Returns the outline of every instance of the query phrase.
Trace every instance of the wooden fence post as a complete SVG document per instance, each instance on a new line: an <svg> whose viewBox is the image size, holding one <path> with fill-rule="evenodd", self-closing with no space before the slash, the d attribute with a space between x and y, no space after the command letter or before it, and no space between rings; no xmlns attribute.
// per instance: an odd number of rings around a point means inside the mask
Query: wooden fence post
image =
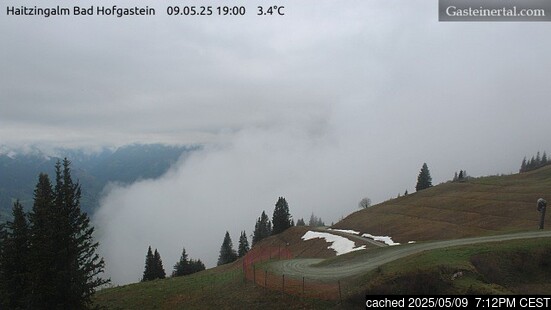
<svg viewBox="0 0 551 310"><path fill-rule="evenodd" d="M282 278L282 291L284 294L285 282L285 277L283 273Z"/></svg>

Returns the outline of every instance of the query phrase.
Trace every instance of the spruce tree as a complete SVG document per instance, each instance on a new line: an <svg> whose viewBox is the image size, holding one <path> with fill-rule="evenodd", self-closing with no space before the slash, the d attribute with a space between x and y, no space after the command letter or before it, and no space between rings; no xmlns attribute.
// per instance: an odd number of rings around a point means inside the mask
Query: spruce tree
<svg viewBox="0 0 551 310"><path fill-rule="evenodd" d="M301 218L297 220L296 226L305 226L305 223L303 218Z"/></svg>
<svg viewBox="0 0 551 310"><path fill-rule="evenodd" d="M519 173L521 173L526 172L527 168L527 163L526 158L525 156L521 164L521 169L520 167Z"/></svg>
<svg viewBox="0 0 551 310"><path fill-rule="evenodd" d="M191 259L190 262L190 274L202 271L206 269L205 266L200 259L196 259L198 260Z"/></svg>
<svg viewBox="0 0 551 310"><path fill-rule="evenodd" d="M48 175L40 173L34 192L34 201L32 209L29 215L30 227L30 253L31 287L32 294L30 298L30 308L36 308L40 307L49 308L55 308L57 303L55 298L56 294L55 280L58 276L58 272L56 255L58 251L58 245L53 237L57 235L57 220L54 211L54 195L51 182Z"/></svg>
<svg viewBox="0 0 551 310"><path fill-rule="evenodd" d="M238 247L238 257L242 257L246 255L250 248L249 249L249 245L247 237L245 231L242 231L240 237Z"/></svg>
<svg viewBox="0 0 551 310"><path fill-rule="evenodd" d="M56 255L57 263L57 277L54 284L57 291L57 304L66 309L76 309L89 307L93 304L91 298L97 288L110 281L101 278L105 265L104 260L96 252L99 243L94 241L93 237L94 229L87 214L82 212L80 208L81 188L79 183L72 180L70 163L66 157L62 162L56 163L56 184L54 190L54 213L57 218L58 229L54 236L56 236L57 251Z"/></svg>
<svg viewBox="0 0 551 310"><path fill-rule="evenodd" d="M253 235L252 244L253 246L258 242L263 239L271 235L272 231L271 223L269 219L269 218L264 211L263 211L261 215L258 219L255 225L255 229Z"/></svg>
<svg viewBox="0 0 551 310"><path fill-rule="evenodd" d="M3 288L2 297L3 301L0 304L3 304L6 309L22 309L27 307L30 291L29 253L29 228L26 215L21 204L17 200L13 206L12 212L13 216L13 221L6 224L7 229L3 241L3 250L0 259L2 267L1 287Z"/></svg>
<svg viewBox="0 0 551 310"><path fill-rule="evenodd" d="M541 160L541 165L544 166L548 164L548 160L546 152L544 150Z"/></svg>
<svg viewBox="0 0 551 310"><path fill-rule="evenodd" d="M8 307L6 293L5 281L1 280L6 277L2 260L3 252L5 241L7 234L5 230L5 225L4 223L0 223L0 309L4 309Z"/></svg>
<svg viewBox="0 0 551 310"><path fill-rule="evenodd" d="M154 256L154 267L155 279L162 279L166 278L166 274L163 266L161 257L157 249L155 249Z"/></svg>
<svg viewBox="0 0 551 310"><path fill-rule="evenodd" d="M278 234L284 231L291 226L291 216L289 212L289 207L284 197L279 197L274 210L272 220L272 235Z"/></svg>
<svg viewBox="0 0 551 310"><path fill-rule="evenodd" d="M153 253L151 249L151 246L149 246L148 249L146 256L145 263L144 271L142 279L142 282L154 280L156 278L155 269L155 259Z"/></svg>
<svg viewBox="0 0 551 310"><path fill-rule="evenodd" d="M416 187L416 191L419 191L432 187L432 179L430 175L430 172L426 163L424 163L418 176Z"/></svg>
<svg viewBox="0 0 551 310"><path fill-rule="evenodd" d="M233 244L230 236L228 231L227 230L223 241L223 242L221 246L220 252L217 264L218 266L233 262L237 259L237 254L233 248Z"/></svg>
<svg viewBox="0 0 551 310"><path fill-rule="evenodd" d="M180 259L174 266L172 274L173 277L182 276L189 274L190 274L190 262L187 255L185 248L183 248L182 253Z"/></svg>

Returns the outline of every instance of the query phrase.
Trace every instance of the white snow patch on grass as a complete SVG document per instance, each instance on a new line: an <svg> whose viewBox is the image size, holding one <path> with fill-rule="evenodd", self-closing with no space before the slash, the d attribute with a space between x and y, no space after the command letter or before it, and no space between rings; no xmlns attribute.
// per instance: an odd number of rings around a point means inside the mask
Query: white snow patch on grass
<svg viewBox="0 0 551 310"><path fill-rule="evenodd" d="M356 247L354 242L344 237L335 235L328 233L308 231L300 238L304 241L317 238L321 238L327 240L325 241L332 244L327 248L335 250L337 256L340 255L359 250L367 249L365 245Z"/></svg>
<svg viewBox="0 0 551 310"><path fill-rule="evenodd" d="M358 235L360 234L360 232L352 230L336 229L328 228L328 230L337 231L337 232L341 232L349 234L353 234Z"/></svg>
<svg viewBox="0 0 551 310"><path fill-rule="evenodd" d="M399 245L400 245L400 243L394 242L391 237L387 236L376 236L366 233L365 233L361 236L368 238L370 238L376 241L380 241L390 246Z"/></svg>

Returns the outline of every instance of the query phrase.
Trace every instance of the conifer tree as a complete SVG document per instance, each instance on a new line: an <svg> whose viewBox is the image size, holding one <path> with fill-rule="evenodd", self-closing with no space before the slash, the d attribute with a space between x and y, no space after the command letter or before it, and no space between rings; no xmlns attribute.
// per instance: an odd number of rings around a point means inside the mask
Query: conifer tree
<svg viewBox="0 0 551 310"><path fill-rule="evenodd" d="M261 215L258 219L255 225L255 229L253 235L252 244L253 246L258 242L263 239L271 235L272 231L272 227L269 218L264 211L263 211Z"/></svg>
<svg viewBox="0 0 551 310"><path fill-rule="evenodd" d="M166 278L166 274L163 266L161 257L157 249L155 249L154 256L154 266L155 278L158 279L162 279Z"/></svg>
<svg viewBox="0 0 551 310"><path fill-rule="evenodd" d="M185 248L184 247L180 258L180 259L174 266L173 272L172 275L173 277L186 275L189 274L190 266L190 262L187 255Z"/></svg>
<svg viewBox="0 0 551 310"><path fill-rule="evenodd" d="M520 168L519 172L522 173L527 171L527 163L526 158L525 156L521 164L521 168Z"/></svg>
<svg viewBox="0 0 551 310"><path fill-rule="evenodd" d="M279 197L274 210L272 220L273 227L272 228L272 235L278 234L284 231L291 226L291 216L289 212L289 207L284 197Z"/></svg>
<svg viewBox="0 0 551 310"><path fill-rule="evenodd" d="M297 220L296 226L305 226L305 223L303 218L301 218Z"/></svg>
<svg viewBox="0 0 551 310"><path fill-rule="evenodd" d="M416 187L416 191L419 191L432 187L432 179L430 175L430 172L426 163L424 163L418 176Z"/></svg>
<svg viewBox="0 0 551 310"><path fill-rule="evenodd" d="M189 275L200 271L205 270L205 266L200 259L196 260L192 259L189 259L184 247L179 261L174 265L174 269L172 275L173 277Z"/></svg>
<svg viewBox="0 0 551 310"><path fill-rule="evenodd" d="M53 234L56 246L57 274L54 284L57 295L57 305L67 309L77 309L91 306L92 302L91 297L97 288L110 281L99 277L105 266L104 260L96 252L99 243L95 242L93 238L94 229L87 214L82 212L80 208L81 188L79 183L73 182L71 174L70 162L66 157L60 164L59 160L56 165L56 184L54 188L54 208L53 213L56 219L57 231Z"/></svg>
<svg viewBox="0 0 551 310"><path fill-rule="evenodd" d="M5 225L4 223L0 223L0 309L4 309L8 307L6 293L5 281L1 279L5 279L6 275L4 271L4 268L2 260L4 245L7 234L5 230Z"/></svg>
<svg viewBox="0 0 551 310"><path fill-rule="evenodd" d="M245 256L249 250L249 245L247 237L245 231L242 231L240 237L238 247L238 256L239 258Z"/></svg>
<svg viewBox="0 0 551 310"><path fill-rule="evenodd" d="M29 302L31 307L37 307L52 308L56 306L54 280L57 276L58 270L55 268L57 261L56 257L58 246L55 241L57 221L54 211L54 195L51 182L47 174L40 174L34 192L34 201L32 209L29 215L30 227L30 251L31 287L32 294Z"/></svg>
<svg viewBox="0 0 551 310"><path fill-rule="evenodd" d="M541 165L544 166L548 164L548 160L546 152L544 150L541 160Z"/></svg>
<svg viewBox="0 0 551 310"><path fill-rule="evenodd" d="M70 163L66 158L62 163L58 161L55 167L56 173L56 183L53 189L47 174L40 174L35 188L33 208L29 215L28 233L26 251L22 248L18 252L24 254L21 260L27 263L28 274L26 288L21 288L20 292L29 292L25 300L25 307L35 309L81 309L91 307L92 302L91 298L97 288L109 282L100 277L104 267L103 259L95 253L98 243L93 241L93 233L94 229L90 224L88 216L80 211L80 187L78 183L74 183L71 177ZM22 209L18 207L19 212L18 219L25 218Z"/></svg>
<svg viewBox="0 0 551 310"><path fill-rule="evenodd" d="M205 270L206 269L205 266L200 259L194 260L195 259L191 259L190 262L191 270L191 274L194 273Z"/></svg>
<svg viewBox="0 0 551 310"><path fill-rule="evenodd" d="M151 246L149 246L148 249L146 256L145 263L144 274L143 272L142 282L154 280L156 278L155 269L155 259L153 253L151 249Z"/></svg>
<svg viewBox="0 0 551 310"><path fill-rule="evenodd" d="M2 292L1 297L3 301L0 304L9 309L22 309L26 308L29 297L30 291L29 250L29 228L26 215L21 204L17 200L13 206L12 212L13 216L13 221L6 224L7 229L3 239L3 249L0 256L0 263L2 267L2 277L0 277Z"/></svg>
<svg viewBox="0 0 551 310"><path fill-rule="evenodd" d="M233 248L233 244L230 236L228 231L227 230L223 241L223 242L221 246L220 252L217 264L218 266L233 262L237 259L237 254L235 250Z"/></svg>

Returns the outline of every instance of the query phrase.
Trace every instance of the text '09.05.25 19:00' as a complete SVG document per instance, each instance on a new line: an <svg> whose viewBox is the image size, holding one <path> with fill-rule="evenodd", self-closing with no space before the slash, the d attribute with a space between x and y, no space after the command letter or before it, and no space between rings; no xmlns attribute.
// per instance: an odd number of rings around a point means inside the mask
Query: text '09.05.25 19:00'
<svg viewBox="0 0 551 310"><path fill-rule="evenodd" d="M211 16L215 15L222 16L244 16L249 12L245 6L168 6L166 10L167 15L172 16ZM272 5L274 6L257 6L255 12L256 15L261 16L285 16L285 6Z"/></svg>

